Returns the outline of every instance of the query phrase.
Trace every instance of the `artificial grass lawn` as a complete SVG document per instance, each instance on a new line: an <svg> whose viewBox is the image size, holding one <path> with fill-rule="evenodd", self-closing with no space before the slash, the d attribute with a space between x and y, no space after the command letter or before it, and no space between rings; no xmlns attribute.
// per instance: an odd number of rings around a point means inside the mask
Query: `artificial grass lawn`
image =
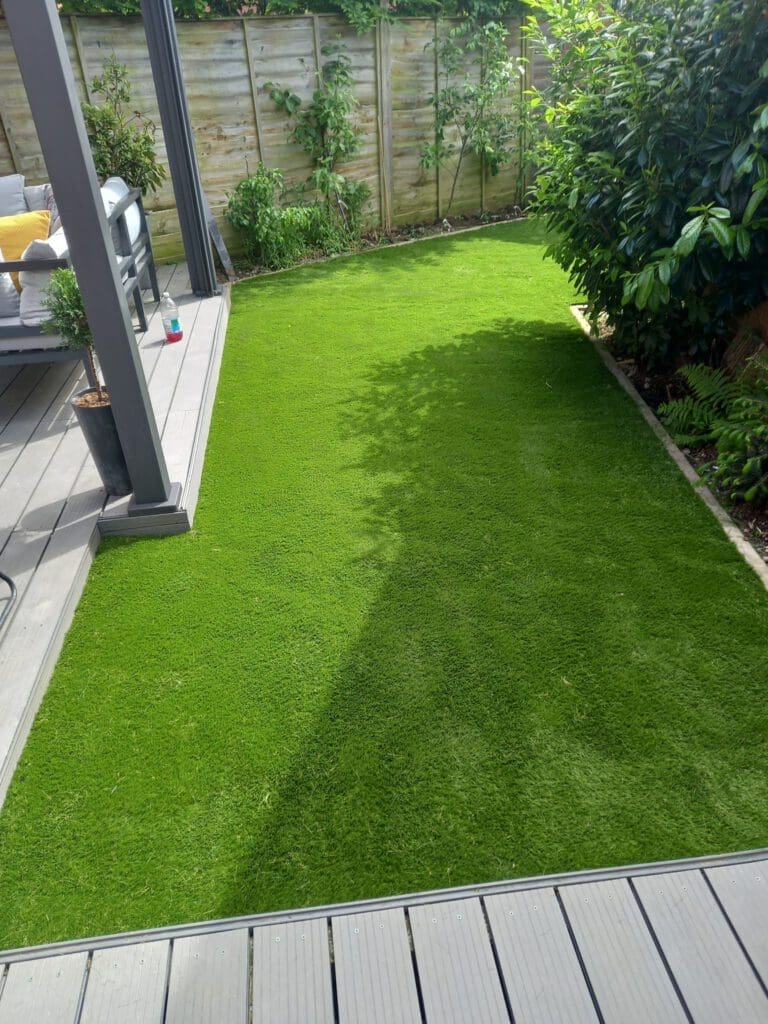
<svg viewBox="0 0 768 1024"><path fill-rule="evenodd" d="M195 528L182 538L104 543L0 820L0 946L553 871L758 846L768 841L767 596L605 369L570 317L571 288L556 266L542 260L542 233L529 222L338 260L237 286Z"/></svg>

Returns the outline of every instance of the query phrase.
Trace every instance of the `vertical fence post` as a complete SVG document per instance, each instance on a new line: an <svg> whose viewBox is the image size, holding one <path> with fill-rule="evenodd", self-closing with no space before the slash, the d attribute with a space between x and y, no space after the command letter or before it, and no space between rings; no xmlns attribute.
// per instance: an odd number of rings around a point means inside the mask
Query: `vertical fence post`
<svg viewBox="0 0 768 1024"><path fill-rule="evenodd" d="M250 38L246 16L241 16L246 62L248 66L248 74L253 110L255 131L260 163L267 166L266 155L258 99L258 86L256 81L255 68Z"/></svg>
<svg viewBox="0 0 768 1024"><path fill-rule="evenodd" d="M439 19L435 16L434 23L433 43L434 55L434 68L435 122L437 121L438 111L439 75ZM442 204L441 197L441 168L439 162L435 166L436 178L436 218L438 221L441 217ZM438 138L437 129L435 129L435 146L438 142Z"/></svg>
<svg viewBox="0 0 768 1024"><path fill-rule="evenodd" d="M21 155L16 144L10 125L10 120L0 98L0 126L5 136L13 167L15 173L22 173L22 164Z"/></svg>
<svg viewBox="0 0 768 1024"><path fill-rule="evenodd" d="M79 29L77 18L74 14L69 17L69 23L73 41L82 78L86 97L89 104L93 102L92 91L81 39Z"/></svg>
<svg viewBox="0 0 768 1024"><path fill-rule="evenodd" d="M379 204L381 225L386 231L391 228L394 216L393 203L392 99L391 84L390 25L382 20L376 23L375 37L377 99L378 156L379 168L380 198ZM386 0L381 0L382 6L386 6Z"/></svg>

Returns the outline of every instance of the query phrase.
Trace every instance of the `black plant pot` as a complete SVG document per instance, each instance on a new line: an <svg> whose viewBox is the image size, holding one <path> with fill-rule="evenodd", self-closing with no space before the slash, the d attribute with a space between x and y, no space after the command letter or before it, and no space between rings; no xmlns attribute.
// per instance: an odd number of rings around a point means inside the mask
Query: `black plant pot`
<svg viewBox="0 0 768 1024"><path fill-rule="evenodd" d="M133 490L112 410L111 405L85 406L78 404L78 400L84 396L96 393L97 388L87 388L77 394L71 402L106 491L113 496L122 496L130 494Z"/></svg>

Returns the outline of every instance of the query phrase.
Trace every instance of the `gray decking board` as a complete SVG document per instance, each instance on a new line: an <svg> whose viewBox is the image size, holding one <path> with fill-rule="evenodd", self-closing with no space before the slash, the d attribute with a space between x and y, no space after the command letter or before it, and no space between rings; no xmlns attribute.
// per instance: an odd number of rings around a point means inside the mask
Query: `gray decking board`
<svg viewBox="0 0 768 1024"><path fill-rule="evenodd" d="M727 916L738 935L755 967L760 974L764 984L768 985L768 860L747 864L731 865L719 868L707 869L705 873L717 896Z"/></svg>
<svg viewBox="0 0 768 1024"><path fill-rule="evenodd" d="M491 896L485 899L486 910L516 1024L599 1024L599 1020L554 889L545 888Z"/></svg>
<svg viewBox="0 0 768 1024"><path fill-rule="evenodd" d="M73 953L26 963L17 963L10 966L0 998L0 1024L76 1024L87 964L87 953Z"/></svg>
<svg viewBox="0 0 768 1024"><path fill-rule="evenodd" d="M253 930L253 1024L334 1024L334 1013L331 977L331 962L327 922L322 918L300 923L267 926Z"/></svg>
<svg viewBox="0 0 768 1024"><path fill-rule="evenodd" d="M701 872L689 871L633 880L635 888L658 940L696 1024L722 1024L727 1021L742 1024L762 1024L768 1017L768 1000Z"/></svg>
<svg viewBox="0 0 768 1024"><path fill-rule="evenodd" d="M229 932L196 936L178 940L173 944L165 1024L247 1024L249 980L249 934L247 928Z"/></svg>
<svg viewBox="0 0 768 1024"><path fill-rule="evenodd" d="M421 1016L404 913L402 909L391 909L337 917L332 920L333 943L340 1024L421 1024Z"/></svg>
<svg viewBox="0 0 768 1024"><path fill-rule="evenodd" d="M484 1024L509 1024L510 1019L481 904L477 898L410 908L409 914L419 977L427 1020L442 1024L465 1024L468 1020Z"/></svg>
<svg viewBox="0 0 768 1024"><path fill-rule="evenodd" d="M687 1017L629 885L626 880L609 880L560 888L560 895L600 1009L606 1024L647 1024L658 1021L664 1024L687 1024Z"/></svg>
<svg viewBox="0 0 768 1024"><path fill-rule="evenodd" d="M79 1024L163 1024L170 941L157 941L110 949L97 950L93 955Z"/></svg>

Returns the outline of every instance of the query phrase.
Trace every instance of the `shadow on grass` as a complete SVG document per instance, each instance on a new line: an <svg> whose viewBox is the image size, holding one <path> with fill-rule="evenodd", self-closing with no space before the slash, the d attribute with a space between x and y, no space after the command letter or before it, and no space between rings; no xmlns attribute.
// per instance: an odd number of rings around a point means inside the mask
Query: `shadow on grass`
<svg viewBox="0 0 768 1024"><path fill-rule="evenodd" d="M343 418L346 435L366 442L362 468L382 483L366 510L368 555L384 577L360 635L351 638L326 710L269 804L245 808L242 826L253 838L252 848L219 911L222 916L453 885L524 874L680 854L708 841L713 806L704 793L688 800L698 772L696 743L686 733L693 679L686 668L678 679L680 624L664 591L665 574L676 569L662 545L678 524L666 517L669 480L655 488L648 471L665 463L576 330L560 323L507 321L377 367L363 392L348 399ZM750 742L756 727L745 709L735 711L733 730ZM715 563L701 582L706 589L719 577ZM675 734L665 749L666 727Z"/></svg>

